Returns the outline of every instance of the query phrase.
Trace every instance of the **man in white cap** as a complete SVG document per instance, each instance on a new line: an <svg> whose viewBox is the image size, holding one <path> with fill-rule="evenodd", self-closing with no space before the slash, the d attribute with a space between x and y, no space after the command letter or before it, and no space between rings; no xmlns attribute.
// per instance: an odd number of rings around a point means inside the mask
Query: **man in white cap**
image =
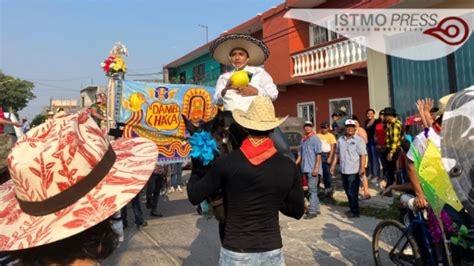
<svg viewBox="0 0 474 266"><path fill-rule="evenodd" d="M195 176L191 176L187 187L188 197L191 203L196 205L212 194L221 189L224 197L225 215L225 224L219 265L239 265L245 261L247 265L261 265L265 264L280 265L285 265L282 249L282 241L279 224L279 212L299 220L304 212L304 199L300 172L295 164L291 160L277 152L269 133L286 119L280 119L275 116L274 108L270 98L258 95L252 102L247 112L237 109L233 110L233 117L237 123L248 130L249 134L243 142L240 149L235 150L225 157L219 158L203 178L199 179Z"/></svg>
<svg viewBox="0 0 474 266"><path fill-rule="evenodd" d="M356 135L356 122L349 118L345 123L345 135L339 138L337 143L336 154L332 163L331 172L334 175L337 162L339 161L340 163L341 172L344 190L348 198L350 210L346 214L348 218L355 218L359 217L360 211L359 213L358 195L360 183L360 176L365 175L365 163L367 152L365 143L362 138Z"/></svg>
<svg viewBox="0 0 474 266"><path fill-rule="evenodd" d="M308 212L304 219L311 219L316 217L320 212L320 207L318 195L318 186L319 176L322 172L321 158L322 148L321 140L316 135L313 129L314 125L313 125L312 121L305 121L304 128L305 134L302 139L301 144L301 149L295 164L301 164L301 169L304 175L306 176L308 184L308 188L310 193L310 204Z"/></svg>

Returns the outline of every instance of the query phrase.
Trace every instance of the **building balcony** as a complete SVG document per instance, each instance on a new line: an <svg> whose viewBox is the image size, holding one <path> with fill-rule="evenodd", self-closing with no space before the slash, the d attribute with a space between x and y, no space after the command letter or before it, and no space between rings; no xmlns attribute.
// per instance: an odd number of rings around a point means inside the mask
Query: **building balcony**
<svg viewBox="0 0 474 266"><path fill-rule="evenodd" d="M312 47L303 51L298 52L291 55L293 66L292 77L299 77L317 74L324 72L333 70L355 64L367 61L367 49L365 45L365 37L356 37L356 41L345 39L338 39L328 44L323 44L323 46Z"/></svg>

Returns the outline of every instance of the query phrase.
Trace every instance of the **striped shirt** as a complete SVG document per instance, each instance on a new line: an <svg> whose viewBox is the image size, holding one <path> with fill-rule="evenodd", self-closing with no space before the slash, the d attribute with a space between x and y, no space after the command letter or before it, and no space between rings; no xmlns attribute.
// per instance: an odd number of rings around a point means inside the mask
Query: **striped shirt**
<svg viewBox="0 0 474 266"><path fill-rule="evenodd" d="M385 131L386 137L385 142L386 140L386 146L389 152L390 156L394 154L396 151L401 145L402 135L402 126L401 122L397 118L393 118L388 125Z"/></svg>

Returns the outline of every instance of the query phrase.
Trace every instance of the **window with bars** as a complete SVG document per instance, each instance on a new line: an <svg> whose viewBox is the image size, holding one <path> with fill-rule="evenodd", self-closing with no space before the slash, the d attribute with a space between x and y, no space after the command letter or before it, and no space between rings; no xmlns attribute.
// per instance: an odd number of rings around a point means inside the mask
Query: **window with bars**
<svg viewBox="0 0 474 266"><path fill-rule="evenodd" d="M205 78L205 66L204 64L200 64L194 67L193 68L193 79L195 84L201 84L204 82Z"/></svg>
<svg viewBox="0 0 474 266"><path fill-rule="evenodd" d="M303 119L305 121L310 121L314 124L312 125L316 125L316 111L315 102L304 102L302 103L298 103L297 106L297 113L298 117Z"/></svg>
<svg viewBox="0 0 474 266"><path fill-rule="evenodd" d="M326 25L326 27L323 27L318 25L310 24L309 31L310 29L310 45L313 46L325 43L339 38L342 37L331 29L334 29L334 25L333 21L328 21Z"/></svg>

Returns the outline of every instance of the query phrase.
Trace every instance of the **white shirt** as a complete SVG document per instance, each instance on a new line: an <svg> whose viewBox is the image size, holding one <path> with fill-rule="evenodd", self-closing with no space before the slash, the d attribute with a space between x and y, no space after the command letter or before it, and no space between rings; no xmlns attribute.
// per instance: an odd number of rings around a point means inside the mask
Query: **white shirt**
<svg viewBox="0 0 474 266"><path fill-rule="evenodd" d="M255 97L256 96L242 96L235 90L227 90L227 91L224 97L222 97L222 91L225 87L232 74L236 71L232 71L221 75L217 81L216 88L214 96L214 100L219 106L224 105L224 110L231 111L235 109L239 109L245 111L247 111L250 104ZM255 87L258 91L258 95L270 97L274 101L278 95L278 91L276 86L273 82L272 77L261 67L246 66L243 70L247 71L253 74L249 85Z"/></svg>
<svg viewBox="0 0 474 266"><path fill-rule="evenodd" d="M429 128L428 134L428 138L429 139L426 138L424 131L423 131L416 136L414 142L413 140L413 145L416 149L420 155L422 158L427 148L427 144L428 140L431 140L435 146L439 149L440 149L440 141L441 141L440 137L435 131L433 128ZM414 158L414 154L413 147L411 147L407 153L407 157L413 162L415 157Z"/></svg>

